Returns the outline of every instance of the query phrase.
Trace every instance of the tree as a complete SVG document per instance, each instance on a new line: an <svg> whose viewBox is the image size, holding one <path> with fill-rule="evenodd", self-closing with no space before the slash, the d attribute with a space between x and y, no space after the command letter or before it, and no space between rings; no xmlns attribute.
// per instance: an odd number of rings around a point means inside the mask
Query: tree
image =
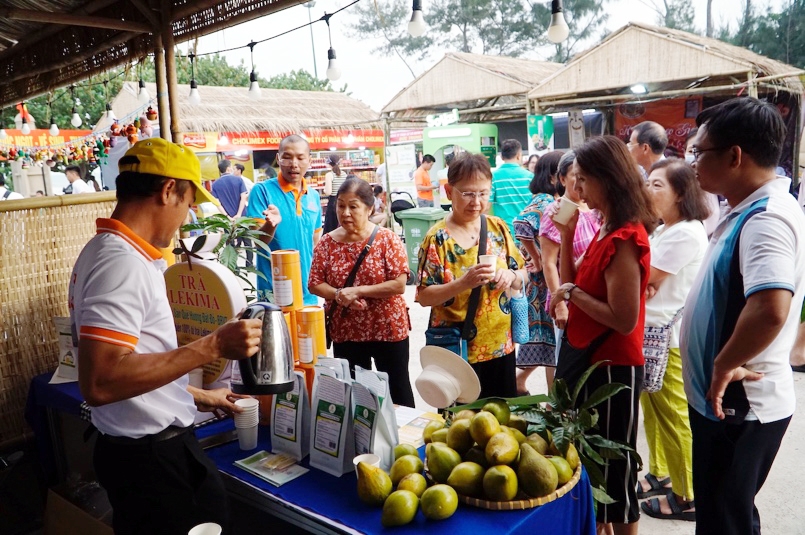
<svg viewBox="0 0 805 535"><path fill-rule="evenodd" d="M752 39L747 48L761 55L801 68L805 65L805 0L789 0L779 13L772 12L754 19L752 26Z"/></svg>
<svg viewBox="0 0 805 535"><path fill-rule="evenodd" d="M261 87L280 89L288 89L310 91L334 91L331 82L327 79L318 79L304 69L300 69L287 73L274 76L268 79L264 85L261 80ZM338 91L345 91L346 85Z"/></svg>
<svg viewBox="0 0 805 535"><path fill-rule="evenodd" d="M691 32L695 32L694 19L695 14L692 3L688 0L662 0L658 5L658 1L652 0L650 4L645 3L657 13L657 24L666 28L675 29Z"/></svg>

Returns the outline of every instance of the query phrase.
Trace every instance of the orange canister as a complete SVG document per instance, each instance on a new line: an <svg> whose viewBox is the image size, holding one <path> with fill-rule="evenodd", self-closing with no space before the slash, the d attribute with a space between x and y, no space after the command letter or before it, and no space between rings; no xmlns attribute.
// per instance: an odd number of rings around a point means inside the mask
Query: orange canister
<svg viewBox="0 0 805 535"><path fill-rule="evenodd" d="M325 313L323 307L317 306L309 306L295 312L296 317L297 339L299 350L300 364L303 366L314 366L317 362L319 357L326 357Z"/></svg>
<svg viewBox="0 0 805 535"><path fill-rule="evenodd" d="M304 306L300 259L299 250L275 250L271 254L274 302L282 308L283 312L299 310Z"/></svg>
<svg viewBox="0 0 805 535"><path fill-rule="evenodd" d="M298 342L296 325L295 314L294 312L283 312L284 317L292 343L294 359L294 364L298 366L300 357L299 358Z"/></svg>

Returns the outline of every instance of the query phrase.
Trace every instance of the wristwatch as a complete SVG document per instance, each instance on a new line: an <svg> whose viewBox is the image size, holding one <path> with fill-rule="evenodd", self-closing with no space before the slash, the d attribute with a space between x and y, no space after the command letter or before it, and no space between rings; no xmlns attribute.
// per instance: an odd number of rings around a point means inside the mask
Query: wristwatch
<svg viewBox="0 0 805 535"><path fill-rule="evenodd" d="M574 284L571 284L564 292L564 298L565 302L570 300L572 291L578 286Z"/></svg>

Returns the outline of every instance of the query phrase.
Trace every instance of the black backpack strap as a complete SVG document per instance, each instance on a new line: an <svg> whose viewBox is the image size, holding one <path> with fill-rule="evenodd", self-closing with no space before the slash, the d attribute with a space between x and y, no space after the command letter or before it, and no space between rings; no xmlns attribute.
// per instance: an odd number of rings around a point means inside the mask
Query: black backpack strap
<svg viewBox="0 0 805 535"><path fill-rule="evenodd" d="M463 326L461 337L466 340L471 340L475 338L477 330L474 324L475 316L480 299L481 285L472 290L469 300L467 312ZM482 214L479 240L478 255L478 261L480 261L480 256L486 254L486 245L488 240L487 221L486 216Z"/></svg>
<svg viewBox="0 0 805 535"><path fill-rule="evenodd" d="M6 190L3 196L3 200L7 200L11 193L11 191L7 189Z"/></svg>

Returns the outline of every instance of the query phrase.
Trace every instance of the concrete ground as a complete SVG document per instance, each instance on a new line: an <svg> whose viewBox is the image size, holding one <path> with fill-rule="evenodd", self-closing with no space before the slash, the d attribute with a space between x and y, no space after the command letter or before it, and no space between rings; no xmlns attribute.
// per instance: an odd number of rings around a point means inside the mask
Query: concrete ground
<svg viewBox="0 0 805 535"><path fill-rule="evenodd" d="M795 389L797 397L797 408L772 469L765 484L757 497L756 504L760 512L763 535L805 535L805 448L805 374L795 372ZM408 367L412 383L422 373L418 357L418 350L425 345L424 332L427 327L429 310L414 302L414 287L408 285L405 295L410 311L412 330L410 334L411 359ZM658 520L643 514L638 528L641 534L684 535L693 535L696 529L693 522ZM531 394L545 393L547 389L544 372L536 370L527 381ZM642 424L638 434L638 450L648 468L648 450ZM414 388L417 409L432 410L421 398Z"/></svg>

